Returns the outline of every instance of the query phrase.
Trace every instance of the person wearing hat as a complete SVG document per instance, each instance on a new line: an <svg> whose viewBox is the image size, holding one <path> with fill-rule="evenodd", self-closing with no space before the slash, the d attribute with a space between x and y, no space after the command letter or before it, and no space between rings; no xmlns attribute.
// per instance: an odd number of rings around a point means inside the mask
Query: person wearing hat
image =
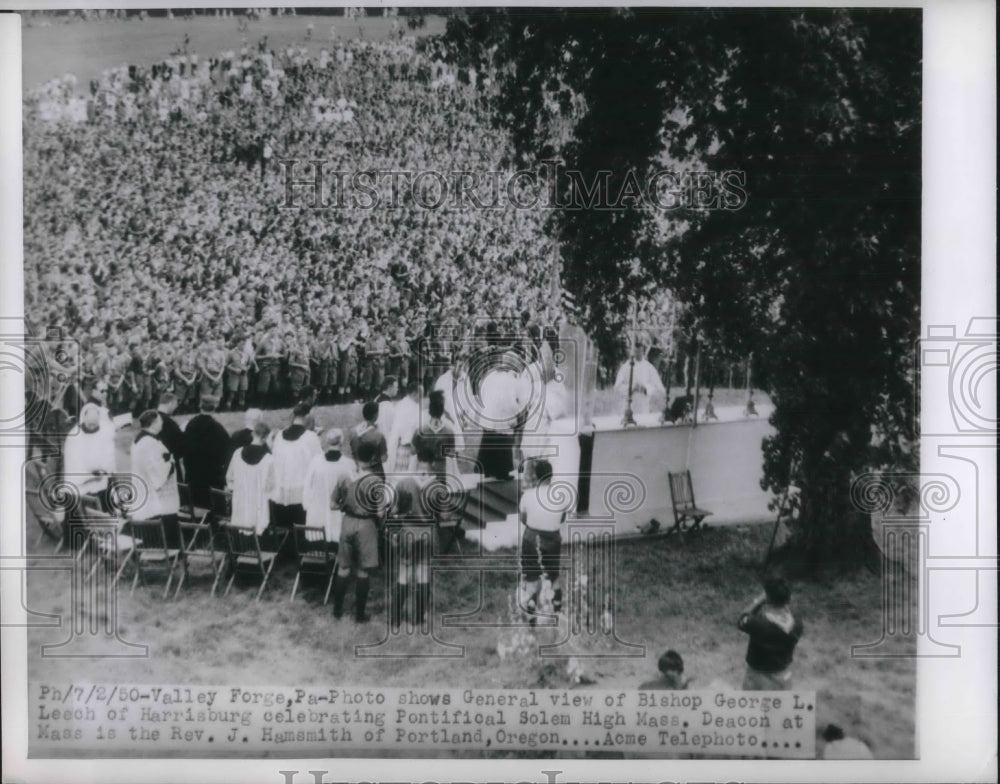
<svg viewBox="0 0 1000 784"><path fill-rule="evenodd" d="M628 404L631 381L631 407L634 415L641 415L649 413L651 408L650 402L653 397L666 398L666 390L655 367L646 359L650 339L643 333L639 333L633 341L632 358L624 362L619 369L615 381L614 388L620 399L622 411Z"/></svg>
<svg viewBox="0 0 1000 784"><path fill-rule="evenodd" d="M340 510L332 508L333 492L341 477L354 475L354 462L343 456L341 449L343 437L342 431L338 428L331 428L324 433L321 439L323 453L313 457L307 468L303 482L303 503L306 515L306 525L322 528L326 531L327 541L335 546L339 543L341 533L342 517Z"/></svg>
<svg viewBox="0 0 1000 784"><path fill-rule="evenodd" d="M194 505L206 508L210 507L210 488L222 489L225 485L225 474L232 452L231 441L228 432L213 416L219 401L218 397L211 395L202 395L199 413L189 421L185 429L183 446L185 475L189 484Z"/></svg>
<svg viewBox="0 0 1000 784"><path fill-rule="evenodd" d="M340 539L338 572L333 589L333 616L338 619L342 617L349 579L353 568L356 576L355 619L359 624L369 620L366 610L370 584L367 572L379 565L378 529L385 515L388 494L383 479L374 469L380 464L378 449L373 442L360 442L354 456L358 473L341 475L333 492L331 505L343 513Z"/></svg>

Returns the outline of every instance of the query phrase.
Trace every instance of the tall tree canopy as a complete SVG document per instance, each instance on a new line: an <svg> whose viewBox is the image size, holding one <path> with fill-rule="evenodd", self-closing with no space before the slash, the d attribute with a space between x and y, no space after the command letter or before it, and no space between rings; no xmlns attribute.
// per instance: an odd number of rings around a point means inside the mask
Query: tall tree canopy
<svg viewBox="0 0 1000 784"><path fill-rule="evenodd" d="M756 376L775 402L775 436L764 442L764 486L780 495L791 482L801 490L796 553L801 563L854 562L871 539L866 523L850 506L850 478L869 469L913 462L913 347L919 331L921 16L919 10L706 10L620 9L476 9L453 15L444 43L452 59L495 80L494 120L511 131L526 166L557 158L569 173L554 184L564 203L585 203L595 183L603 184L614 209L562 209L553 212L552 229L562 248L565 284L583 305L588 327L604 351L614 351L624 324L627 298L653 283L669 289L685 306L689 328L715 350L754 355Z"/></svg>

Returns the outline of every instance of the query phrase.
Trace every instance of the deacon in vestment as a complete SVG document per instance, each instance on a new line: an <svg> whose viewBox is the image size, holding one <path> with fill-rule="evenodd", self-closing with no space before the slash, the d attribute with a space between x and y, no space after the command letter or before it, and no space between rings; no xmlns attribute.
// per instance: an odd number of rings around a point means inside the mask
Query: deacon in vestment
<svg viewBox="0 0 1000 784"><path fill-rule="evenodd" d="M642 415L650 412L650 402L653 397L666 398L666 390L655 367L646 358L648 347L648 338L640 334L634 342L633 350L634 368L631 360L625 361L618 371L615 382L615 391L619 397L621 410L624 411L628 404L630 377L631 381L632 409L634 415Z"/></svg>

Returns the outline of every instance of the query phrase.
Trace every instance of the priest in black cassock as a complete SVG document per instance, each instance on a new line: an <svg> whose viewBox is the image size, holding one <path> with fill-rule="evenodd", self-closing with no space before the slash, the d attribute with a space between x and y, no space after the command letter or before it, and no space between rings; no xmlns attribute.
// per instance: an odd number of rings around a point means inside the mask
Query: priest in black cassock
<svg viewBox="0 0 1000 784"><path fill-rule="evenodd" d="M232 452L230 437L225 427L212 416L220 400L215 395L204 395L200 402L200 413L189 421L184 432L184 454L185 476L190 487L194 505L206 508L210 506L210 488L224 489L226 472Z"/></svg>

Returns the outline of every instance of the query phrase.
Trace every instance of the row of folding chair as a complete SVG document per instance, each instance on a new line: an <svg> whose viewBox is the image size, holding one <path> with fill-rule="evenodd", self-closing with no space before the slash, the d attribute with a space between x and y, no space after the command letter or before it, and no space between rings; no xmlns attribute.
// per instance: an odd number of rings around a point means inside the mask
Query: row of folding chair
<svg viewBox="0 0 1000 784"><path fill-rule="evenodd" d="M259 602L272 574L275 563L288 535L292 536L297 568L289 600L294 600L303 575L325 577L327 581L323 604L328 603L337 567L336 544L328 542L324 528L297 525L292 532L270 531L261 536L251 527L234 524L231 518L232 496L228 491L215 488L210 489L211 508L198 507L193 504L189 485L179 485L180 504L179 519L180 543L168 542L164 524L161 520L138 521L104 512L97 497L81 497L78 520L72 524L83 528L85 536L75 557L81 561L89 552L94 558L87 577L103 564L115 572L113 586L117 584L129 563L135 568L130 593L155 570L166 571L166 581L163 597L169 596L175 573L179 571L174 596L178 597L194 564L205 564L213 577L211 595L215 595L221 579L228 571L229 578L222 596L228 595L238 574L252 573L262 579L255 598Z"/></svg>

